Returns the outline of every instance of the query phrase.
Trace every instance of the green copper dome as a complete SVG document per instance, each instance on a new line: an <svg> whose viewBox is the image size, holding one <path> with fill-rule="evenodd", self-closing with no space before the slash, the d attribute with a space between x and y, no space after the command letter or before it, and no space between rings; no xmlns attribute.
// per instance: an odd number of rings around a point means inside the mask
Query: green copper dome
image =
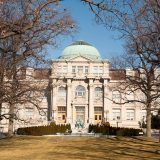
<svg viewBox="0 0 160 160"><path fill-rule="evenodd" d="M101 60L101 57L98 51L95 47L88 43L84 41L83 41L79 40L81 41L76 41L71 44L65 48L62 52L60 57L58 58L61 59L69 59L76 56L81 55L89 58L95 60Z"/></svg>

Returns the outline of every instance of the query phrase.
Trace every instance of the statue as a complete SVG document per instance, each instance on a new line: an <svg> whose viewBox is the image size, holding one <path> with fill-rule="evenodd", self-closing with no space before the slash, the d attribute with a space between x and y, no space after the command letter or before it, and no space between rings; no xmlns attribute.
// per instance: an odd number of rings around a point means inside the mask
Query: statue
<svg viewBox="0 0 160 160"><path fill-rule="evenodd" d="M79 119L78 119L75 124L75 127L79 129L80 128L84 128L84 124L83 121L82 121Z"/></svg>

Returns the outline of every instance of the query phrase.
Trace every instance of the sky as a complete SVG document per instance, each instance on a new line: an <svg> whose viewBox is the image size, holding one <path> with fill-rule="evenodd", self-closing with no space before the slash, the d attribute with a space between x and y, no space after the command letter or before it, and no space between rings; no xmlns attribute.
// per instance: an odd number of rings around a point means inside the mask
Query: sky
<svg viewBox="0 0 160 160"><path fill-rule="evenodd" d="M123 53L123 41L118 39L118 33L114 31L108 30L103 26L101 25L96 24L94 17L94 15L85 4L79 1L81 0L66 0L62 3L64 7L68 8L68 9L73 17L76 21L78 26L78 31L71 36L65 37L66 36L61 37L61 38L58 44L58 48L48 48L49 56L52 59L58 58L65 47L72 43L74 41L79 40L83 40L91 44L98 49L99 53L101 54L102 58L109 59L110 59L114 56L119 55Z"/></svg>

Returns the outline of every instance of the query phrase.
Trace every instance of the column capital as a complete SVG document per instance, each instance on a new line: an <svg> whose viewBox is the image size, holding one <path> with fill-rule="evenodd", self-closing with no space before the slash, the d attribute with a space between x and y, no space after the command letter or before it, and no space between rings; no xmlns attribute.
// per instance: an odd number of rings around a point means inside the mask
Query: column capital
<svg viewBox="0 0 160 160"><path fill-rule="evenodd" d="M57 84L52 84L51 86L54 88L58 87L57 86Z"/></svg>
<svg viewBox="0 0 160 160"><path fill-rule="evenodd" d="M93 83L91 84L89 84L90 89L92 87L93 89L94 85Z"/></svg>
<svg viewBox="0 0 160 160"><path fill-rule="evenodd" d="M71 87L72 85L71 79L67 79L67 87Z"/></svg>
<svg viewBox="0 0 160 160"><path fill-rule="evenodd" d="M108 84L103 84L104 87L108 87Z"/></svg>

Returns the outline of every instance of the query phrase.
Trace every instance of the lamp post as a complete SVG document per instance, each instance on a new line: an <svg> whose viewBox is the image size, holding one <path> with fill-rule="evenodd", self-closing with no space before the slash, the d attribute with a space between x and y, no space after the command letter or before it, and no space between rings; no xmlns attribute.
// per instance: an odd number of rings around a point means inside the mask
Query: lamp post
<svg viewBox="0 0 160 160"><path fill-rule="evenodd" d="M0 127L0 136L3 135L3 131L4 127Z"/></svg>
<svg viewBox="0 0 160 160"><path fill-rule="evenodd" d="M118 129L118 125L120 118L120 116L117 116L117 127Z"/></svg>

